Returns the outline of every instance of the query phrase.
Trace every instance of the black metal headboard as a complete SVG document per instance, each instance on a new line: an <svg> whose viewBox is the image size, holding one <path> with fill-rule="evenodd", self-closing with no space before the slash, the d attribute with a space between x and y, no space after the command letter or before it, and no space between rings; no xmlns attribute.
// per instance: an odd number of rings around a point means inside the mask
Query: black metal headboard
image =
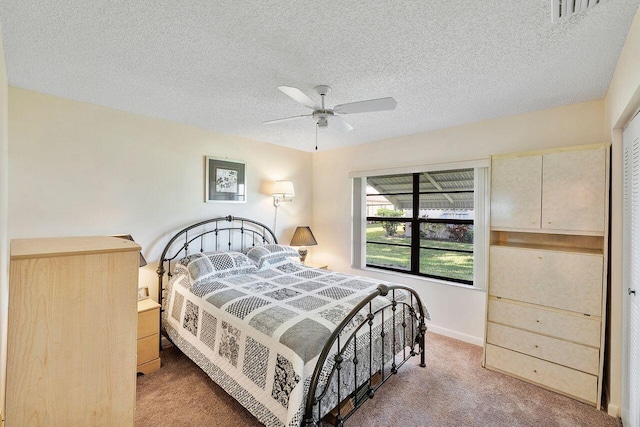
<svg viewBox="0 0 640 427"><path fill-rule="evenodd" d="M158 303L162 306L164 287L163 282L164 274L171 278L171 262L189 255L191 247L196 246L198 252L242 250L248 247L265 244L277 244L277 238L271 229L262 223L248 219L230 216L220 217L199 222L189 226L178 232L169 240L162 253L157 270L159 280L158 287Z"/></svg>

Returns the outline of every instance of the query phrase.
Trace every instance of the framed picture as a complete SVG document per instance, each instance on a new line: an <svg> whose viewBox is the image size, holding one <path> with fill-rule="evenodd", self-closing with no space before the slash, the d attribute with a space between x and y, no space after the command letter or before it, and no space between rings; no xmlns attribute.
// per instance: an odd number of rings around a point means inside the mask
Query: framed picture
<svg viewBox="0 0 640 427"><path fill-rule="evenodd" d="M138 287L138 301L144 300L149 298L149 290L148 286Z"/></svg>
<svg viewBox="0 0 640 427"><path fill-rule="evenodd" d="M246 165L244 162L225 159L221 159L207 156L205 159L205 202L246 202Z"/></svg>

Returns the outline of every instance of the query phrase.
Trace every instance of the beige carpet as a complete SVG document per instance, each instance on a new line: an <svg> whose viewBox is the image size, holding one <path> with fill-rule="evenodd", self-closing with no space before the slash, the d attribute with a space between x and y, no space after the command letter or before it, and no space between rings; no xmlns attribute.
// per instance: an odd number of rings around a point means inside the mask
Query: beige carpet
<svg viewBox="0 0 640 427"><path fill-rule="evenodd" d="M347 422L347 426L571 426L621 426L620 421L593 407L504 375L484 369L480 366L482 348L428 332L427 337L427 368L419 368L416 357L381 388L374 399L369 401ZM136 426L249 426L260 425L248 412L216 385L175 347L162 351L162 369L138 378L136 420Z"/></svg>

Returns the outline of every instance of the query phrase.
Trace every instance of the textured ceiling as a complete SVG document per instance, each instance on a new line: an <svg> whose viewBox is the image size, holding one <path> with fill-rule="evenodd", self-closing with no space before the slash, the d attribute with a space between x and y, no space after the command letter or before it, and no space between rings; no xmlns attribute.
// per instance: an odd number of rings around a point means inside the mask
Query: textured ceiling
<svg viewBox="0 0 640 427"><path fill-rule="evenodd" d="M605 94L638 4L640 0L611 0L558 24L551 23L550 0L332 1L269 1L65 0L0 0L0 13L10 85L308 151L315 147L315 126L312 118L263 126L262 121L311 112L276 89L278 85L296 86L315 99L314 85L331 85L327 106L373 98L392 96L399 102L396 110L344 116L355 129L345 134L329 129L318 131L319 150L340 147L579 102L602 98Z"/></svg>

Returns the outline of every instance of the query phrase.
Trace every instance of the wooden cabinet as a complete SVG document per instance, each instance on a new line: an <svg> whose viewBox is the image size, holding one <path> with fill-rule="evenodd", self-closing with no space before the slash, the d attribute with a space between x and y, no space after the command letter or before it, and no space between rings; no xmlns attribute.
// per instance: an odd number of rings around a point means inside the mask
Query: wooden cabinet
<svg viewBox="0 0 640 427"><path fill-rule="evenodd" d="M604 353L606 305L608 184L608 147L603 144L550 151L501 156L492 159L491 206L491 243L489 257L489 279L484 366L514 376L600 407Z"/></svg>
<svg viewBox="0 0 640 427"><path fill-rule="evenodd" d="M91 426L134 425L136 373L136 311L139 253L140 247L131 241L110 237L73 237L68 238L30 239L12 240L11 245L7 361L6 427L32 425Z"/></svg>
<svg viewBox="0 0 640 427"><path fill-rule="evenodd" d="M160 305L149 298L138 303L138 319L137 342L137 372L147 374L160 368L161 362L159 355L159 325Z"/></svg>
<svg viewBox="0 0 640 427"><path fill-rule="evenodd" d="M560 150L556 152L532 153L492 157L491 186L491 228L496 229L535 232L603 235L605 231L606 187L606 147L601 144Z"/></svg>

